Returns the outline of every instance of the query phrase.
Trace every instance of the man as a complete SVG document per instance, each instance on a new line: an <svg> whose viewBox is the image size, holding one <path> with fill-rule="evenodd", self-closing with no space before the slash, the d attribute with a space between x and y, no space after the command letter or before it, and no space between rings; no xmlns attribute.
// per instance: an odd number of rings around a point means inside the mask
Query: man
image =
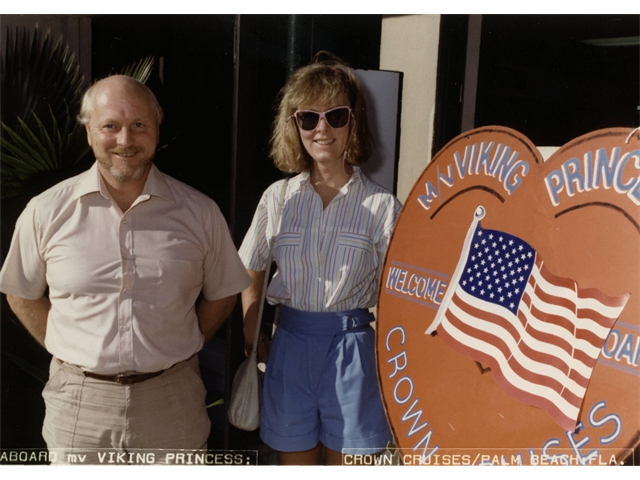
<svg viewBox="0 0 640 480"><path fill-rule="evenodd" d="M10 249L0 275L0 291L4 292L13 311L33 336L53 355L48 382L43 392L46 408L43 435L49 449L58 452L58 461L65 462L65 454L75 449L114 449L121 452L137 449L198 449L206 447L210 426L205 407L205 390L199 375L197 353L230 314L236 302L236 294L250 285L250 278L240 261L225 222L216 204L209 197L162 173L152 163L159 137L162 112L153 93L141 83L127 76L112 76L95 83L83 97L79 121L86 126L87 138L97 161L90 170L56 185L30 201L18 221Z"/></svg>

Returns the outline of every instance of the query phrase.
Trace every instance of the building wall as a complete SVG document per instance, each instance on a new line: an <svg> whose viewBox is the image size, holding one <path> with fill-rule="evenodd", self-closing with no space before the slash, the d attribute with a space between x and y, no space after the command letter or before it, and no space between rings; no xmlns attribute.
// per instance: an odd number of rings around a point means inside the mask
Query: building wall
<svg viewBox="0 0 640 480"><path fill-rule="evenodd" d="M380 70L402 71L404 75L403 80L400 147L397 194L400 201L404 201L418 178L431 159L434 125L439 35L440 23L440 15L397 15L399 16L383 16L381 41Z"/></svg>

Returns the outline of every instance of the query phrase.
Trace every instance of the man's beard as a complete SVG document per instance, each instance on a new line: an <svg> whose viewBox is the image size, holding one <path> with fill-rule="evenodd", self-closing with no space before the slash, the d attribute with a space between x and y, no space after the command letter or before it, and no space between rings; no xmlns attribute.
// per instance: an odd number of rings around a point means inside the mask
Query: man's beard
<svg viewBox="0 0 640 480"><path fill-rule="evenodd" d="M139 161L138 165L132 167L127 160L123 160L120 166L116 167L107 156L107 160L102 160L98 159L99 162L106 171L117 181L122 183L134 180L138 180L143 177L150 168L153 158L153 156L143 161Z"/></svg>

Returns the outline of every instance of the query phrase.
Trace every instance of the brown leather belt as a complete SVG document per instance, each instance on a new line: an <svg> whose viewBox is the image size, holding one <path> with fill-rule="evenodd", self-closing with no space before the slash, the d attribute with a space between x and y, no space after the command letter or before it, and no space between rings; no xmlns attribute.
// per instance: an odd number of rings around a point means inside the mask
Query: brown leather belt
<svg viewBox="0 0 640 480"><path fill-rule="evenodd" d="M84 373L85 377L97 379L105 381L110 381L126 385L128 385L142 382L158 376L165 372L163 371L147 373L128 373L112 375L102 375L86 371Z"/></svg>

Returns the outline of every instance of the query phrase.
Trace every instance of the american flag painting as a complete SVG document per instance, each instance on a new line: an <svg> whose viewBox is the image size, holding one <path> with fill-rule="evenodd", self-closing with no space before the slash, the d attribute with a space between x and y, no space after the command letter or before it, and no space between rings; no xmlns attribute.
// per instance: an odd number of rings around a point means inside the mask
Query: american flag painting
<svg viewBox="0 0 640 480"><path fill-rule="evenodd" d="M499 385L508 395L524 403L545 409L564 430L575 431L580 410L595 363L613 325L623 310L630 295L611 297L594 288L580 288L574 280L557 277L548 271L539 255L533 247L521 239L502 231L483 229L480 223L485 211L480 206L466 238L457 268L433 323L425 333L437 332L439 337L452 348L462 354L490 366Z"/></svg>

